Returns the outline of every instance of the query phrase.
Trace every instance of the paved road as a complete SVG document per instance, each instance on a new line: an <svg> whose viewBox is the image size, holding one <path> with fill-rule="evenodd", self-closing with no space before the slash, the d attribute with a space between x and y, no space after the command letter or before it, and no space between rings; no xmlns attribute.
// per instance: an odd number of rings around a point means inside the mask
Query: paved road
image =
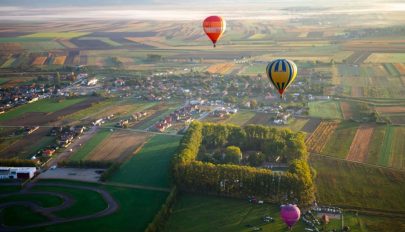
<svg viewBox="0 0 405 232"><path fill-rule="evenodd" d="M87 186L73 185L58 183L32 183L27 186L28 189L23 189L18 193L4 194L0 195L0 197L3 196L19 194L35 194L56 195L64 200L64 203L58 206L49 208L44 208L33 202L27 201L21 201L9 202L0 204L0 211L4 208L14 205L21 205L29 207L33 210L47 217L49 221L42 223L32 225L16 227L7 227L3 225L0 225L0 231L13 231L32 228L47 226L63 223L76 221L80 220L84 220L93 219L106 216L111 214L118 210L119 206L112 196L106 191L95 187ZM52 213L70 207L74 204L75 200L61 193L50 192L44 191L31 191L32 186L53 186L60 187L81 189L85 190L94 191L100 194L103 198L107 205L105 209L94 214L77 217L69 218L59 218Z"/></svg>

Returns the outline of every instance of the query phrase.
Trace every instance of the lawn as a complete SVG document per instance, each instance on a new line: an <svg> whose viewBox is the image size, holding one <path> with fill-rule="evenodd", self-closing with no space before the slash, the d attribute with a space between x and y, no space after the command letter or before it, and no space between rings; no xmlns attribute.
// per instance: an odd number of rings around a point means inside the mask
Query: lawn
<svg viewBox="0 0 405 232"><path fill-rule="evenodd" d="M239 125L243 125L247 122L252 118L254 117L256 113L251 111L241 111L235 114L231 115L231 117L224 122L227 123L231 123Z"/></svg>
<svg viewBox="0 0 405 232"><path fill-rule="evenodd" d="M389 169L373 167L361 164L325 157L311 155L310 160L311 166L315 167L316 173L317 199L322 204L328 204L344 206L350 208L355 207L369 209L391 211L400 211L405 212L405 188L402 187L405 182L405 173Z"/></svg>
<svg viewBox="0 0 405 232"><path fill-rule="evenodd" d="M33 211L28 207L18 205L14 205L6 208L2 211L0 211L0 223L9 226L14 226L29 225L44 222L48 221L46 217L40 214Z"/></svg>
<svg viewBox="0 0 405 232"><path fill-rule="evenodd" d="M0 204L3 203L11 201L29 201L34 202L41 206L46 208L48 207L52 207L57 206L63 203L62 199L56 196L52 195L31 194L25 194L23 195L12 195L4 197L0 197Z"/></svg>
<svg viewBox="0 0 405 232"><path fill-rule="evenodd" d="M379 164L379 158L381 154L381 150L384 143L384 139L386 132L386 126L384 125L377 125L379 126L375 127L371 142L370 143L368 155L367 160L368 163L375 164Z"/></svg>
<svg viewBox="0 0 405 232"><path fill-rule="evenodd" d="M103 129L99 131L94 135L76 152L70 157L70 160L76 161L80 160L84 160L100 143L110 135L113 133L111 131L106 129Z"/></svg>
<svg viewBox="0 0 405 232"><path fill-rule="evenodd" d="M78 37L83 36L89 34L88 32L38 32L40 33L35 33L19 37L22 38L56 38L69 39Z"/></svg>
<svg viewBox="0 0 405 232"><path fill-rule="evenodd" d="M385 166L390 166L391 161L392 149L392 144L394 133L394 127L390 125L388 125L386 129L385 135L383 140L383 144L381 149L381 153L379 158L378 160L378 164Z"/></svg>
<svg viewBox="0 0 405 232"><path fill-rule="evenodd" d="M404 169L405 167L405 144L404 140L405 136L405 127L395 127L394 131L394 135L392 141L392 159L391 166L395 168Z"/></svg>
<svg viewBox="0 0 405 232"><path fill-rule="evenodd" d="M58 102L53 99L46 99L40 100L36 102L23 105L15 108L1 115L0 116L0 121L3 121L17 118L17 117L21 116L26 113L33 112L43 112L47 113L54 112L58 111L81 102L87 99L88 98L82 97L78 97L80 98L72 98L66 99L61 102Z"/></svg>
<svg viewBox="0 0 405 232"><path fill-rule="evenodd" d="M119 170L113 175L109 181L114 182L149 186L160 187L170 187L170 168L171 160L176 151L181 137L176 136L162 135L156 135L149 140L144 146L141 151L121 166Z"/></svg>
<svg viewBox="0 0 405 232"><path fill-rule="evenodd" d="M328 142L322 151L322 154L333 156L344 159L347 155L350 149L350 145L351 145L357 129L358 128L358 124L354 122L348 122L344 121L342 122L341 122L328 141Z"/></svg>
<svg viewBox="0 0 405 232"><path fill-rule="evenodd" d="M308 103L309 107L309 115L313 117L318 117L328 119L343 119L342 114L339 103L338 101L332 101L316 101L310 102Z"/></svg>
<svg viewBox="0 0 405 232"><path fill-rule="evenodd" d="M294 131L301 131L302 128L308 123L309 119L294 118L290 120L289 120L287 125L285 125L279 126L283 128L288 128Z"/></svg>

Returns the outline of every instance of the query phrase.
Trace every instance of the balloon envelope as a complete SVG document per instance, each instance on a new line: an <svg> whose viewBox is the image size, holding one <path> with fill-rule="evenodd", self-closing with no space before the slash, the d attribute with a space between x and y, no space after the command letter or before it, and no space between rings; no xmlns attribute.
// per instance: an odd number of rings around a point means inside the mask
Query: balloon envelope
<svg viewBox="0 0 405 232"><path fill-rule="evenodd" d="M208 16L203 22L203 27L204 31L213 43L215 48L216 43L220 38L224 32L226 28L226 23L224 19L222 17L218 16Z"/></svg>
<svg viewBox="0 0 405 232"><path fill-rule="evenodd" d="M274 86L278 91L280 95L282 95L289 85L293 82L296 77L297 73L297 67L294 62L291 61L286 59L277 59L272 61L267 65L266 72L268 77Z"/></svg>
<svg viewBox="0 0 405 232"><path fill-rule="evenodd" d="M300 211L298 207L295 205L290 204L286 205L282 205L281 207L281 211L280 215L284 223L290 228L299 220L300 216Z"/></svg>

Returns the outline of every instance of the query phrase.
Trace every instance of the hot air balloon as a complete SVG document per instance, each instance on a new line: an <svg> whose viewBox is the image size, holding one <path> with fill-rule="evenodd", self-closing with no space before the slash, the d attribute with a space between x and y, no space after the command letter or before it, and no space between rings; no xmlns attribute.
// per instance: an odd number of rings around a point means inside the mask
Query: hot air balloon
<svg viewBox="0 0 405 232"><path fill-rule="evenodd" d="M267 65L266 72L268 77L279 93L281 98L284 92L287 88L294 80L296 78L297 72L297 67L294 62L291 61L286 59L277 59L272 61Z"/></svg>
<svg viewBox="0 0 405 232"><path fill-rule="evenodd" d="M224 32L226 28L226 23L224 19L222 17L218 16L208 16L203 22L203 27L204 31L210 39L212 42L214 47L216 47L216 43L220 38Z"/></svg>
<svg viewBox="0 0 405 232"><path fill-rule="evenodd" d="M292 226L299 220L300 216L300 210L296 205L288 204L286 205L282 205L281 208L281 212L280 214L283 221L288 227L291 231Z"/></svg>

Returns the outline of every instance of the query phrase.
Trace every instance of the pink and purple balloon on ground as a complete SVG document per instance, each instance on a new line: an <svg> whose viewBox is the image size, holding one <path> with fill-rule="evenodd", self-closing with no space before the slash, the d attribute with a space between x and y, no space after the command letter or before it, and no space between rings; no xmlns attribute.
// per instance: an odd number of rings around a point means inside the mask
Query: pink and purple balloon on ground
<svg viewBox="0 0 405 232"><path fill-rule="evenodd" d="M288 205L282 205L281 207L281 211L280 215L284 223L291 229L294 224L299 221L300 215L301 213L299 208L295 205L291 204L286 204Z"/></svg>

